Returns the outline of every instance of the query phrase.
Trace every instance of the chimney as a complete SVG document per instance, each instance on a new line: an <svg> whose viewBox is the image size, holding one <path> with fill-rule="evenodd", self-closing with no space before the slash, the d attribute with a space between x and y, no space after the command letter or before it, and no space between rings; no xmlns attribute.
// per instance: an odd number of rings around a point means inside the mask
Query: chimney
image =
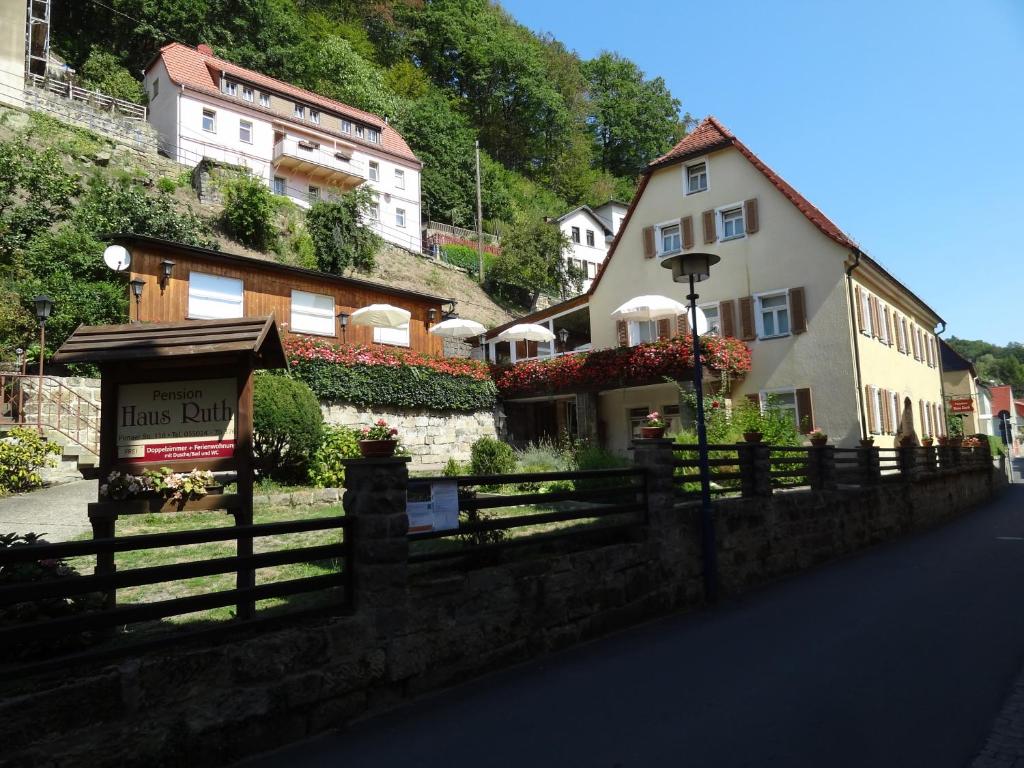
<svg viewBox="0 0 1024 768"><path fill-rule="evenodd" d="M208 56L213 56L214 52L210 46L204 43L199 43L196 48L199 53Z"/></svg>

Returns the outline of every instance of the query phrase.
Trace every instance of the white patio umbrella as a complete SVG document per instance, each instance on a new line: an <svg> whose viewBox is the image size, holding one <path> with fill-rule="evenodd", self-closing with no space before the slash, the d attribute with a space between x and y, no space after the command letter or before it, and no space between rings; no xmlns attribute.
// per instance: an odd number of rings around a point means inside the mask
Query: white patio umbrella
<svg viewBox="0 0 1024 768"><path fill-rule="evenodd" d="M659 295L643 295L629 300L611 313L611 317L616 320L645 322L671 318L684 314L691 314L690 321L691 328L695 326L698 334L702 335L708 332L708 324L706 316L700 308L696 307L696 317L694 318L686 305L671 298Z"/></svg>
<svg viewBox="0 0 1024 768"><path fill-rule="evenodd" d="M350 315L351 324L385 328L398 329L408 324L411 318L411 313L407 310L386 304L373 304L356 310Z"/></svg>
<svg viewBox="0 0 1024 768"><path fill-rule="evenodd" d="M485 326L478 322L466 319L458 318L452 318L441 322L434 325L430 328L429 333L443 337L459 339L463 339L478 336L486 332Z"/></svg>
<svg viewBox="0 0 1024 768"><path fill-rule="evenodd" d="M525 323L514 325L497 335L497 339L501 341L525 341L548 342L553 341L555 337L554 333L546 327L538 324Z"/></svg>

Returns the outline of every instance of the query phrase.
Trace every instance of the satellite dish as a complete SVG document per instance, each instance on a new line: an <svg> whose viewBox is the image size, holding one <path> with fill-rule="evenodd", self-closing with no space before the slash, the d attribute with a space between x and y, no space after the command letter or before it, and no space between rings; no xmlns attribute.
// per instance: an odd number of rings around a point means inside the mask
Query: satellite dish
<svg viewBox="0 0 1024 768"><path fill-rule="evenodd" d="M110 245L105 250L103 256L104 263L111 269L117 272L123 271L128 268L131 263L131 254L126 248L120 245Z"/></svg>

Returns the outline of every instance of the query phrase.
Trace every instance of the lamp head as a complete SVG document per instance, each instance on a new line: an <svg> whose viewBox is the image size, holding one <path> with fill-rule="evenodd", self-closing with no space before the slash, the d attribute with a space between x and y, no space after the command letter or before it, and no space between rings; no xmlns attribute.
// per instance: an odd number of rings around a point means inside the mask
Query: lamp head
<svg viewBox="0 0 1024 768"><path fill-rule="evenodd" d="M350 315L348 313L342 312L337 315L341 329L346 329Z"/></svg>
<svg viewBox="0 0 1024 768"><path fill-rule="evenodd" d="M710 276L710 267L722 260L716 254L694 252L672 255L661 260L661 266L672 270L673 280L677 282L688 282L691 277L697 282L703 281Z"/></svg>
<svg viewBox="0 0 1024 768"><path fill-rule="evenodd" d="M563 345L567 343L570 333L568 329L563 327L558 332L558 336Z"/></svg>
<svg viewBox="0 0 1024 768"><path fill-rule="evenodd" d="M130 281L131 290L137 301L141 298L145 284L144 280L137 278Z"/></svg>
<svg viewBox="0 0 1024 768"><path fill-rule="evenodd" d="M160 262L161 270L161 279L160 284L162 289L164 287L171 276L175 262L169 259L165 259Z"/></svg>
<svg viewBox="0 0 1024 768"><path fill-rule="evenodd" d="M434 323L437 315L437 310L432 307L428 309L428 320L430 324Z"/></svg>
<svg viewBox="0 0 1024 768"><path fill-rule="evenodd" d="M52 312L53 302L47 295L39 295L34 298L34 306L37 320L40 324L44 324Z"/></svg>

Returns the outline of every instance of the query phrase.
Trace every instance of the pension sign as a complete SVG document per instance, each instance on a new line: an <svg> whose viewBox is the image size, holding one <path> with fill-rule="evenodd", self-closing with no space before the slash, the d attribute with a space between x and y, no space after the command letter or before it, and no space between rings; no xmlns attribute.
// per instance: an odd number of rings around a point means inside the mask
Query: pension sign
<svg viewBox="0 0 1024 768"><path fill-rule="evenodd" d="M230 458L234 455L236 414L238 398L236 378L225 378L152 383L121 384L118 389L116 447L118 460L128 463L162 463L196 461Z"/></svg>

